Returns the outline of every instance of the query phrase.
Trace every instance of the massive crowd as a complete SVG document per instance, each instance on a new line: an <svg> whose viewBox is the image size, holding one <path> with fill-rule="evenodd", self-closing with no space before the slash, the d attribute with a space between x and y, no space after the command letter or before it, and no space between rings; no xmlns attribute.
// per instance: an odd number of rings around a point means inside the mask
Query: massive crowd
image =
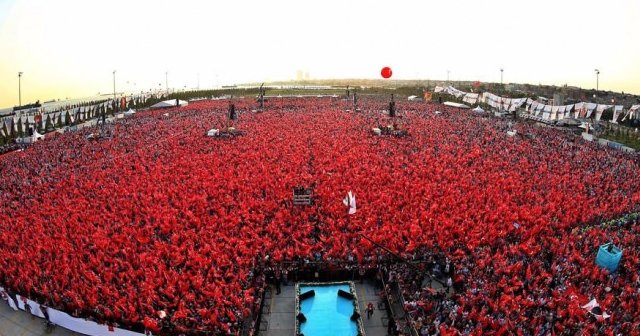
<svg viewBox="0 0 640 336"><path fill-rule="evenodd" d="M91 128L45 140L23 151L0 156L0 256L0 282L5 288L79 316L160 333L199 332L236 333L243 319L256 313L262 280L256 273L267 259L269 266L303 258L375 265L380 250L361 234L406 257L428 250L447 256L455 267L453 296L439 300L417 282L407 295L426 335L437 329L442 334L503 334L511 330L522 334L591 332L633 334L640 320L638 225L601 228L595 224L640 209L639 157L592 145L557 131L518 123L514 127L522 136L508 137L506 123L437 104L398 102L402 117L398 124L411 135L405 138L371 136L371 127L392 122L376 111L347 112L335 101L296 99L270 102L265 113L242 112L236 127L246 132L240 137L220 139L205 137L208 128L223 126L227 101L201 101L182 108L144 112L116 123L111 140L88 140ZM620 271L612 276L594 264L597 246L611 240L625 251ZM612 317L604 322L593 321L578 307L593 296ZM292 189L297 186L314 188L314 206L292 206ZM350 216L341 201L349 190L355 193L358 210ZM254 101L236 101L238 111L251 111Z"/></svg>

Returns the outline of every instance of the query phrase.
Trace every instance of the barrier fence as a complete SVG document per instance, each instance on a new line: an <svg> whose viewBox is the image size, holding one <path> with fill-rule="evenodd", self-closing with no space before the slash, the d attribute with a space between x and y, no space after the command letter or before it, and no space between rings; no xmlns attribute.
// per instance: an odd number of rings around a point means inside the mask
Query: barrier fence
<svg viewBox="0 0 640 336"><path fill-rule="evenodd" d="M66 313L53 308L44 306L37 302L18 294L12 295L6 292L4 288L0 287L0 293L2 293L2 298L5 300L9 307L16 311L21 310L29 313L34 316L45 319L58 326L63 327L71 331L88 335L101 336L146 336L144 334L128 330L101 324L86 319L73 317Z"/></svg>

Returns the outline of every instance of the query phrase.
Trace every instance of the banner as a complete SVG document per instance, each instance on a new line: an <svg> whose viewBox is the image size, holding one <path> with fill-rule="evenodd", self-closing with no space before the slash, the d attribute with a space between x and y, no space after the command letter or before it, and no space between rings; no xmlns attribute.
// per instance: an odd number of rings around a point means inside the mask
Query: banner
<svg viewBox="0 0 640 336"><path fill-rule="evenodd" d="M622 121L625 121L628 115L629 119L636 119L638 118L637 113L638 110L640 110L640 105L633 105L628 111L624 118L623 117Z"/></svg>
<svg viewBox="0 0 640 336"><path fill-rule="evenodd" d="M592 113L595 109L597 106L597 104L593 103L585 103L586 110L586 114L585 118L590 118L590 117Z"/></svg>
<svg viewBox="0 0 640 336"><path fill-rule="evenodd" d="M53 323L57 325L75 332L88 335L105 336L145 336L142 334L124 329L111 327L99 324L93 321L73 317L65 313L49 307L45 307L36 302L18 294L17 295L17 308L11 298L7 295L2 295L2 298L6 300L8 305L14 309L19 309L26 311L27 304L29 307L29 313L40 318L45 318L42 309L45 309L49 316L49 320ZM0 287L0 294L6 293L2 287Z"/></svg>
<svg viewBox="0 0 640 336"><path fill-rule="evenodd" d="M6 301L10 308L11 308L15 311L19 310L18 309L16 305L16 303L12 297L7 293L3 287L0 287L0 298L1 298Z"/></svg>
<svg viewBox="0 0 640 336"><path fill-rule="evenodd" d="M613 123L617 123L617 120L623 109L623 106L621 105L615 105L614 108L613 112L612 121Z"/></svg>
<svg viewBox="0 0 640 336"><path fill-rule="evenodd" d="M464 95L463 101L469 104L476 104L477 100L478 100L479 94L475 93L468 93Z"/></svg>
<svg viewBox="0 0 640 336"><path fill-rule="evenodd" d="M583 116L580 115L585 111L584 108L584 103L581 102L574 105L575 110L574 111L574 118L578 118Z"/></svg>
<svg viewBox="0 0 640 336"><path fill-rule="evenodd" d="M604 111L605 110L611 107L612 105L597 104L595 120L598 121L600 120L602 115Z"/></svg>
<svg viewBox="0 0 640 336"><path fill-rule="evenodd" d="M556 120L558 111L559 111L559 106L552 106L551 109L550 120Z"/></svg>

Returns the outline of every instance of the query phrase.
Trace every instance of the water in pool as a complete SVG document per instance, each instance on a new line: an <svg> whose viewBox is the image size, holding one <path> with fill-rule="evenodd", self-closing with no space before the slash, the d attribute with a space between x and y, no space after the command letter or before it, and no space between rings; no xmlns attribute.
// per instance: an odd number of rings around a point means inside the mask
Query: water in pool
<svg viewBox="0 0 640 336"><path fill-rule="evenodd" d="M301 332L306 336L355 336L358 334L356 322L350 320L353 310L353 301L338 296L337 293L339 289L350 293L350 289L348 284L342 284L338 285L314 286L300 285L300 293L304 293L311 290L315 290L315 296L300 302L300 311L306 316L307 321L301 324Z"/></svg>

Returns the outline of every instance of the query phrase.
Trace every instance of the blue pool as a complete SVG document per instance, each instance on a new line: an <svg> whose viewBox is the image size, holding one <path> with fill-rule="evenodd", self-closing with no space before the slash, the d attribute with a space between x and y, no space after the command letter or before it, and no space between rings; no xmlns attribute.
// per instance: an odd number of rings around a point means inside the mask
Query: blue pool
<svg viewBox="0 0 640 336"><path fill-rule="evenodd" d="M354 309L353 301L338 296L337 293L339 289L350 293L350 287L346 282L345 284L327 285L299 285L300 293L304 293L311 290L315 290L315 296L304 300L300 302L300 312L304 314L307 318L306 322L300 324L300 331L306 336L354 336L358 335L358 324L350 319Z"/></svg>

